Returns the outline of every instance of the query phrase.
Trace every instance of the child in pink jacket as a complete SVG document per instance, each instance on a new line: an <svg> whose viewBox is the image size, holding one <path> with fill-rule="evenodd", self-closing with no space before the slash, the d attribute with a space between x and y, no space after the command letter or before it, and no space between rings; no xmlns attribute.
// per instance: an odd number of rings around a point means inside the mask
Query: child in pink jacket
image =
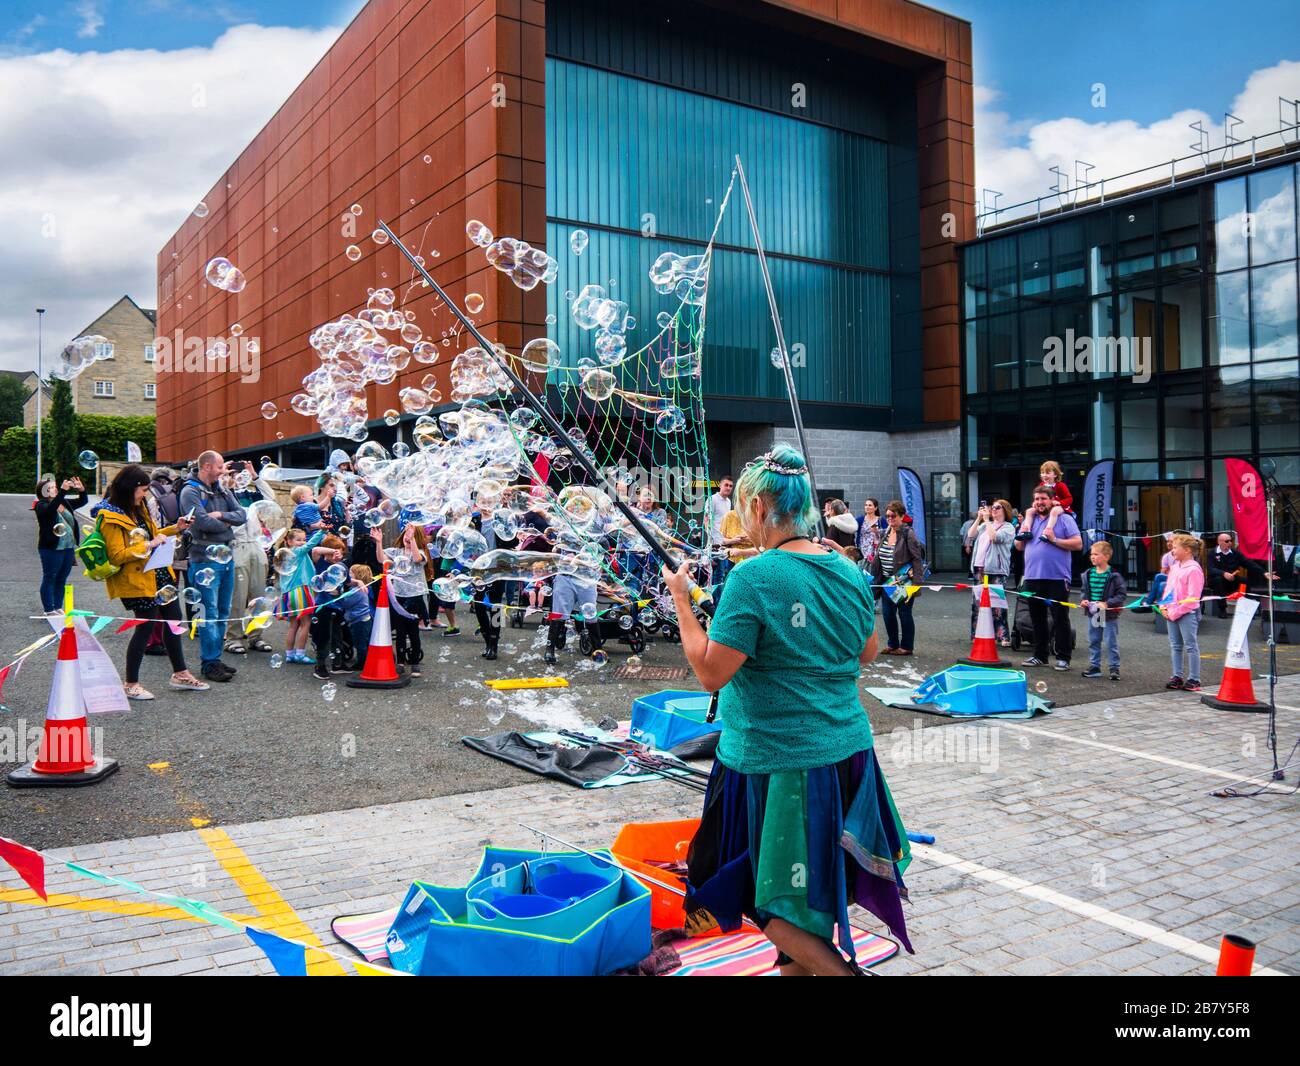
<svg viewBox="0 0 1300 1066"><path fill-rule="evenodd" d="M1200 546L1198 539L1186 534L1176 534L1169 553L1173 556L1161 608L1166 619L1171 652L1172 675L1165 688L1196 692L1201 690L1199 645L1197 637L1200 613L1200 600L1204 585L1204 574L1195 557ZM1186 659L1186 669L1184 673L1184 655Z"/></svg>

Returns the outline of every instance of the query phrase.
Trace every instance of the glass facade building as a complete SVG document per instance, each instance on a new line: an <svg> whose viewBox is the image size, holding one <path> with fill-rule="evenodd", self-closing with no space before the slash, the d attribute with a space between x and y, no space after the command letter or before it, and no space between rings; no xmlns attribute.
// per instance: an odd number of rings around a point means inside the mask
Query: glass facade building
<svg viewBox="0 0 1300 1066"><path fill-rule="evenodd" d="M1300 542L1294 504L1300 482L1300 350L1297 343L1297 188L1300 166L1293 151L1230 175L1213 176L991 232L963 248L963 459L971 505L1003 495L1021 507L1028 502L1041 460L1057 459L1076 495L1092 462L1116 459L1113 528L1153 533L1179 527L1201 531L1232 528L1223 457L1238 456L1275 469L1287 503L1279 506L1277 542ZM1157 565L1164 544L1136 545L1130 567Z"/></svg>

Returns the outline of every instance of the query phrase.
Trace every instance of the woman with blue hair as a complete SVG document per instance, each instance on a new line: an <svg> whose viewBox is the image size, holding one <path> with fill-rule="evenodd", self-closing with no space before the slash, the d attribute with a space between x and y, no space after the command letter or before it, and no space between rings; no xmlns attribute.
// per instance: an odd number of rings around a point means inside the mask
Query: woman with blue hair
<svg viewBox="0 0 1300 1066"><path fill-rule="evenodd" d="M674 599L685 655L703 686L718 693L722 730L699 829L689 849L688 927L738 929L744 916L755 922L779 950L778 962L784 975L850 975L857 972L847 903L856 902L880 918L910 952L900 900L907 897L902 875L911 858L907 839L874 752L870 723L857 694L860 665L875 659L874 608L868 580L851 561L813 540L817 514L805 461L797 450L781 444L749 465L736 485L736 509L758 555L728 576L727 591L706 634L691 609L687 567L663 574Z"/></svg>

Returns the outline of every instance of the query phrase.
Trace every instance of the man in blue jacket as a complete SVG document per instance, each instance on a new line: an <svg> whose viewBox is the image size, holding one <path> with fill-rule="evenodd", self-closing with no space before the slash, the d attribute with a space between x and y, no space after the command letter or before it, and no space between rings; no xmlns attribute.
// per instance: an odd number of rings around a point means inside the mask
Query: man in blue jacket
<svg viewBox="0 0 1300 1066"><path fill-rule="evenodd" d="M181 514L194 513L189 558L191 581L200 590L205 621L199 628L203 678L217 682L229 681L236 671L222 661L223 635L230 615L234 585L233 530L246 522L246 513L230 491L221 484L222 475L231 472L219 452L208 450L199 455L197 475L186 482L180 493L178 509Z"/></svg>

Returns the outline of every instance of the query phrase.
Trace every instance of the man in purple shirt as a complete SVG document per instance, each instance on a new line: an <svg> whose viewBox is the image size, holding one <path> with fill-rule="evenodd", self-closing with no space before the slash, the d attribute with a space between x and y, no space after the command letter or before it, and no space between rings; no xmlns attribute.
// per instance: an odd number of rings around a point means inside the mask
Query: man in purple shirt
<svg viewBox="0 0 1300 1066"><path fill-rule="evenodd" d="M1047 618L1050 606L1056 659L1053 665L1056 670L1068 670L1071 653L1071 633L1069 611L1062 603L1046 601L1064 601L1068 599L1071 576L1071 553L1082 549L1082 535L1069 513L1058 516L1053 533L1046 531L1050 509L1055 501L1054 488L1041 484L1034 490L1032 523L1029 534L1016 537L1016 549L1024 552L1024 590L1035 594L1028 604L1033 627L1035 654L1021 664L1026 667L1047 666L1048 650Z"/></svg>

